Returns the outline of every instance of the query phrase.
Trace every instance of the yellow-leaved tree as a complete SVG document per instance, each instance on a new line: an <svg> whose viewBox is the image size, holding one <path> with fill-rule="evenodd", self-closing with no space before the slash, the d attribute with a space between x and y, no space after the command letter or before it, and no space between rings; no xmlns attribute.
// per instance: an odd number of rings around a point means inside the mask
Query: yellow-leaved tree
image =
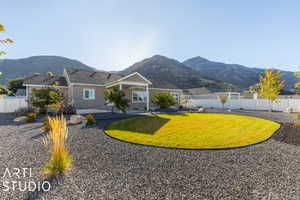
<svg viewBox="0 0 300 200"><path fill-rule="evenodd" d="M14 43L12 42L15 42L11 39L7 38L8 39L2 39L0 40L0 44ZM6 30L4 26L5 25L0 24L0 32L4 32ZM0 49L0 56L7 54L6 53L5 51L1 51Z"/></svg>
<svg viewBox="0 0 300 200"><path fill-rule="evenodd" d="M263 98L268 99L271 104L272 102L272 104L276 102L281 90L285 87L285 82L282 80L279 79L284 75L280 72L282 71L270 70L266 70L264 74L264 76L260 76L260 81L258 85L259 96L260 96Z"/></svg>

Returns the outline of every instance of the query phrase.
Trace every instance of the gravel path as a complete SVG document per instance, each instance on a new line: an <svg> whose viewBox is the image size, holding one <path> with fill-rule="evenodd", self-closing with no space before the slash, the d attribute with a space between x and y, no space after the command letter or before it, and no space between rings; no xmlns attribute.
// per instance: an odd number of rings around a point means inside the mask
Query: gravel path
<svg viewBox="0 0 300 200"><path fill-rule="evenodd" d="M42 167L46 162L49 155L41 140L43 133L41 129L41 123L27 124L17 124L10 121L9 116L0 115L0 199L56 199L146 199L226 199L300 199L300 147L278 142L272 139L260 144L240 149L212 151L190 150L180 150L157 148L130 144L114 140L102 133L103 127L114 120L98 120L97 126L85 128L81 125L71 126L69 130L70 153L75 158L74 167L70 175L56 180L51 180L51 190L47 192L21 192L17 190L5 192L2 181L45 181L39 174ZM283 113L250 112L238 112L242 114L260 116L277 121L294 121L293 115ZM6 167L11 170L15 168L32 168L32 177L8 178L3 176Z"/></svg>

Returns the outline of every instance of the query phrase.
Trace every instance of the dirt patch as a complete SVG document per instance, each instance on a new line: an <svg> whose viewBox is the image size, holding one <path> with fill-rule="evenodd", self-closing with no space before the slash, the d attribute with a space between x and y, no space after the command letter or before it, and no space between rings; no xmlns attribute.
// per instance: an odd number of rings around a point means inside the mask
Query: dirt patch
<svg viewBox="0 0 300 200"><path fill-rule="evenodd" d="M296 126L292 123L283 123L281 128L280 129L272 138L278 141L283 142L289 144L300 146L300 126Z"/></svg>

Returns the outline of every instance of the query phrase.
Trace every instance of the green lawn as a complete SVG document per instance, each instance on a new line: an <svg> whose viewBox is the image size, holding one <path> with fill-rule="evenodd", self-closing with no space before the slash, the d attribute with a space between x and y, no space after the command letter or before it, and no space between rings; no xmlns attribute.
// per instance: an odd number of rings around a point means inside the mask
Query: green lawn
<svg viewBox="0 0 300 200"><path fill-rule="evenodd" d="M104 131L110 136L122 140L134 143L164 147L196 149L226 148L246 146L260 142L265 140L272 136L275 131L280 128L279 124L271 121L259 118L245 116L224 114L188 113L186 114L174 114L176 115L161 114L156 117L152 116L138 117L117 121L109 125Z"/></svg>

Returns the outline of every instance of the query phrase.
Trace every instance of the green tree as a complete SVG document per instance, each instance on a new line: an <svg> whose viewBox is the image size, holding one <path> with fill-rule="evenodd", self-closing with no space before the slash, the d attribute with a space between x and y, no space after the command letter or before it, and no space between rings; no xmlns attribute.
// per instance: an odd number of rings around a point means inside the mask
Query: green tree
<svg viewBox="0 0 300 200"><path fill-rule="evenodd" d="M50 87L45 87L47 88L38 89L34 89L33 88L32 93L28 101L31 104L35 107L39 108L39 110L42 114L43 113L47 112L47 108L49 107L53 107L60 106L59 108L61 109L63 105L64 99L64 95L58 90L54 88Z"/></svg>
<svg viewBox="0 0 300 200"><path fill-rule="evenodd" d="M0 95L9 95L10 91L2 85L0 85Z"/></svg>
<svg viewBox="0 0 300 200"><path fill-rule="evenodd" d="M263 98L268 99L270 103L275 103L279 95L281 90L284 88L285 84L286 83L282 80L279 79L284 75L279 71L271 70L266 70L264 74L264 76L261 76L259 77L260 81L258 85L259 91L259 96L261 96Z"/></svg>
<svg viewBox="0 0 300 200"><path fill-rule="evenodd" d="M224 105L225 105L228 99L228 95L226 94L221 94L223 95L219 95L218 97L220 101L222 104L223 109L224 109Z"/></svg>
<svg viewBox="0 0 300 200"><path fill-rule="evenodd" d="M104 97L107 102L112 104L112 114L114 111L114 107L115 107L120 110L124 113L126 113L126 110L129 106L129 101L126 97L125 93L122 91L115 89L106 89L104 92Z"/></svg>
<svg viewBox="0 0 300 200"><path fill-rule="evenodd" d="M257 84L259 83L255 84L249 87L249 92L256 93L260 92L259 91L259 84Z"/></svg>
<svg viewBox="0 0 300 200"><path fill-rule="evenodd" d="M23 87L24 78L19 78L12 80L8 80L8 89L11 91L12 95L15 95L18 89L25 89L24 85Z"/></svg>
<svg viewBox="0 0 300 200"><path fill-rule="evenodd" d="M163 109L166 108L168 108L176 104L176 101L173 96L168 93L157 93L153 95L152 99L152 103L153 103Z"/></svg>
<svg viewBox="0 0 300 200"><path fill-rule="evenodd" d="M6 39L4 39L0 40L0 44L2 44L13 43L14 41L8 38ZM3 26L5 25L0 24L0 32L2 32L6 31L5 27ZM0 57L2 55L6 55L6 52L0 50Z"/></svg>

